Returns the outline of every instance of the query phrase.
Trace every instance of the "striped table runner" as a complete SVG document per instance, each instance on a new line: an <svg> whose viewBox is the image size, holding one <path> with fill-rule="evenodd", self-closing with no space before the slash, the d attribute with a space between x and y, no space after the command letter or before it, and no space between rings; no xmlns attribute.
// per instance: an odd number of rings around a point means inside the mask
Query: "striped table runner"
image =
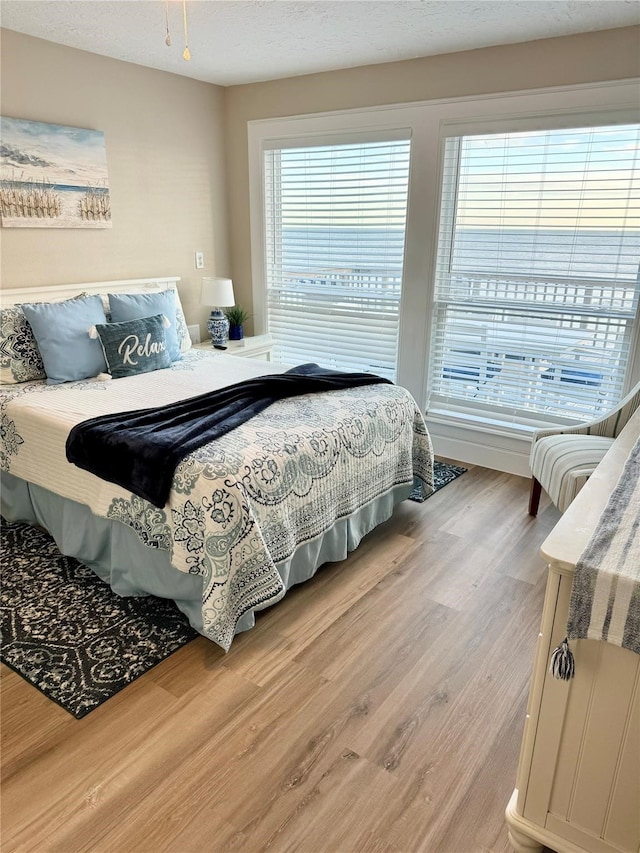
<svg viewBox="0 0 640 853"><path fill-rule="evenodd" d="M623 647L640 654L640 439L638 439L627 460L621 475L590 541L576 564L568 620L568 639L590 639L604 641Z"/></svg>

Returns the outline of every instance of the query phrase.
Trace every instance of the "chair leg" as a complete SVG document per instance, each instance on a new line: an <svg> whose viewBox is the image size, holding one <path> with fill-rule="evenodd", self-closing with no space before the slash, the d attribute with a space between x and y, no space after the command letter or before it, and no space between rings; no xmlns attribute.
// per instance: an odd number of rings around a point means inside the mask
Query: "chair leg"
<svg viewBox="0 0 640 853"><path fill-rule="evenodd" d="M536 478L532 477L531 482L529 509L529 515L536 516L538 511L542 488L541 485Z"/></svg>

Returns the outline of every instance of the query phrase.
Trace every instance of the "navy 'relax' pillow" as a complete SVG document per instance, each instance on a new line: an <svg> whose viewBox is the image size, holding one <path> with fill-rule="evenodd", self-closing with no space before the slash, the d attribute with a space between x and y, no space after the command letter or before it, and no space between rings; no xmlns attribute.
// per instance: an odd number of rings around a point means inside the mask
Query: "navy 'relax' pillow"
<svg viewBox="0 0 640 853"><path fill-rule="evenodd" d="M98 324L89 331L90 336L97 336L101 343L108 369L114 379L152 371L168 367L171 363L165 331L168 325L165 315L159 314L145 318L105 324Z"/></svg>

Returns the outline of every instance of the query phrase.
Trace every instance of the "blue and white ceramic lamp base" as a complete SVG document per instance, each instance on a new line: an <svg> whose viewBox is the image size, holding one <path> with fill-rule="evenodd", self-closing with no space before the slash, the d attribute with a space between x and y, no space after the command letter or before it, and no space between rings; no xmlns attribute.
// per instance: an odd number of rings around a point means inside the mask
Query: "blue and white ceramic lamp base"
<svg viewBox="0 0 640 853"><path fill-rule="evenodd" d="M207 328L211 338L212 346L225 346L229 336L229 322L223 311L219 310L212 310L207 322Z"/></svg>

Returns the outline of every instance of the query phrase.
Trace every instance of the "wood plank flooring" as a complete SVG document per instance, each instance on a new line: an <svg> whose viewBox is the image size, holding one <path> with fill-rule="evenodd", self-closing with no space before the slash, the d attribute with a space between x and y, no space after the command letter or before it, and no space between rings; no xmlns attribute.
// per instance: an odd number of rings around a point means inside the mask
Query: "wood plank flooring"
<svg viewBox="0 0 640 853"><path fill-rule="evenodd" d="M544 499L537 520L527 515L528 480L473 466L469 472L422 504L405 502L390 521L373 532L345 562L324 566L312 581L292 590L281 603L260 615L255 629L236 638L228 655L202 637L191 643L78 722L11 671L2 666L2 853L437 853L506 853L510 850L503 816L514 782L546 574L538 549L560 516Z"/></svg>

